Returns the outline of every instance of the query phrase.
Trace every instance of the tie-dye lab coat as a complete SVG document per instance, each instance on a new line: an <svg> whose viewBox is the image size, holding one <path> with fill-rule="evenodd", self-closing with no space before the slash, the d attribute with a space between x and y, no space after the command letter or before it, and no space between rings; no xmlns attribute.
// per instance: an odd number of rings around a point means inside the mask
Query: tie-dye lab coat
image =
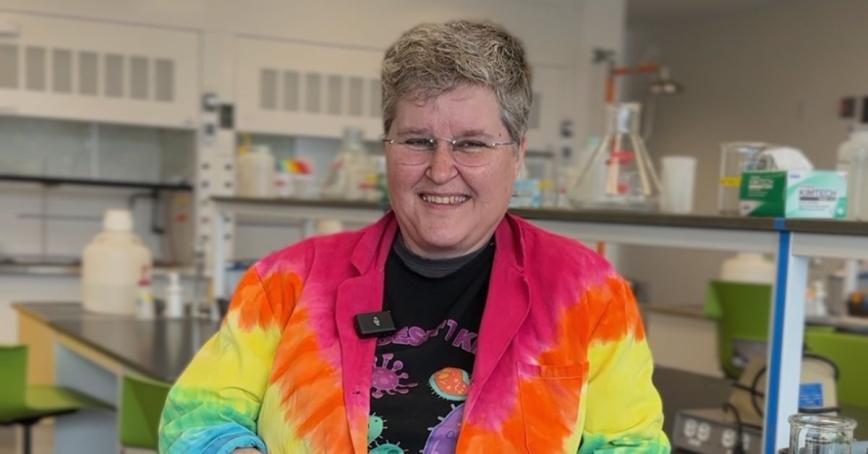
<svg viewBox="0 0 868 454"><path fill-rule="evenodd" d="M170 392L160 426L160 452L177 453L228 453L238 447L251 446L275 454L330 453L366 453L375 339L359 339L352 324L355 314L379 311L383 301L385 262L398 227L394 215L388 214L379 222L359 231L306 240L271 255L253 266L240 282L220 331L200 350ZM605 260L573 240L555 235L508 214L496 230L496 249L489 292L479 334L476 358L457 448L459 453L668 453L669 445L662 429L661 400L652 383L652 360L635 302L628 287Z"/></svg>

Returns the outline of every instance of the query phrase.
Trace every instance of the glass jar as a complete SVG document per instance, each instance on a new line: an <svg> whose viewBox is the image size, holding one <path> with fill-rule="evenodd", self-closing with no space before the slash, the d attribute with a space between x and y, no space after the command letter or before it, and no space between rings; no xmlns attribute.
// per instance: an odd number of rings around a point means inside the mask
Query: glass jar
<svg viewBox="0 0 868 454"><path fill-rule="evenodd" d="M857 423L849 418L820 414L797 414L789 417L790 429L790 441L788 453L793 454L851 454L851 448L853 441L853 433Z"/></svg>
<svg viewBox="0 0 868 454"><path fill-rule="evenodd" d="M764 150L772 146L766 143L758 142L730 142L721 144L720 178L718 189L718 210L721 215L739 216L740 185L742 173L747 170L753 170L756 157Z"/></svg>

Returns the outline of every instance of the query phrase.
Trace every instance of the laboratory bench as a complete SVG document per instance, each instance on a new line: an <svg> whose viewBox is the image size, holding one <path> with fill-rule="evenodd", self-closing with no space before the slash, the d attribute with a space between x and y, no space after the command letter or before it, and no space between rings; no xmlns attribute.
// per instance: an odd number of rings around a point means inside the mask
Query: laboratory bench
<svg viewBox="0 0 868 454"><path fill-rule="evenodd" d="M37 383L55 383L73 388L118 406L119 380L125 373L172 383L181 373L200 346L216 332L220 324L206 319L143 320L130 316L88 313L77 303L32 302L13 305L18 314L22 342L30 346L29 379ZM720 406L728 397L731 388L726 380L667 367L656 367L654 380L664 403L664 428L671 437L676 414L679 410ZM58 419L55 425L55 444L58 448L57 453L75 453L80 446L96 447L93 443L103 443L105 452L116 452L117 429L116 416L105 412L84 412ZM845 413L861 422L856 437L863 439L868 438L868 409L845 408Z"/></svg>
<svg viewBox="0 0 868 454"><path fill-rule="evenodd" d="M523 208L509 210L543 228L583 241L671 248L762 253L775 255L777 269L770 313L768 395L765 422L767 433L773 435L764 440L764 452L774 452L788 445L789 430L786 417L797 412L799 377L805 322L805 292L808 282L808 261L813 257L868 260L868 222L738 217L603 210L540 209ZM302 223L305 236L315 234L316 221L335 220L356 223L368 223L380 218L388 207L384 204L341 200L281 199L259 199L228 197L212 197L210 201L216 213L212 223L211 241L212 259L210 263L215 297L225 298L231 290L227 286L227 265L230 260L234 223L242 217Z"/></svg>

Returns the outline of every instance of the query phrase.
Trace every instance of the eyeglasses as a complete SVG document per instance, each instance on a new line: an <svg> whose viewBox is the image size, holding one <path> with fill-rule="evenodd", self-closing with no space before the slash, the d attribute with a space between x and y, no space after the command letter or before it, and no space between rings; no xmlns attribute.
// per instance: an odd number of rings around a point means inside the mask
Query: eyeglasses
<svg viewBox="0 0 868 454"><path fill-rule="evenodd" d="M492 151L501 146L516 145L516 141L498 142L488 142L484 140L475 138L449 139L430 137L411 137L399 139L383 139L384 144L394 145L396 150L395 159L402 164L413 165L425 164L430 161L440 142L449 144L453 159L460 165L469 166L481 166L488 163L493 155Z"/></svg>

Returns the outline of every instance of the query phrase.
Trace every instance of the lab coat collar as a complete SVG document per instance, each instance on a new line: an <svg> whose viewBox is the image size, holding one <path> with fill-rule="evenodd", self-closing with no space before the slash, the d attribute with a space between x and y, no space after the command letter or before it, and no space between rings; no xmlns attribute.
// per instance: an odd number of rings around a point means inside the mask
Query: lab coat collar
<svg viewBox="0 0 868 454"><path fill-rule="evenodd" d="M367 452L367 425L370 408L370 393L376 338L360 339L353 328L356 314L382 311L385 275L383 270L398 228L394 214L390 212L365 231L351 254L350 260L358 275L347 279L338 287L335 314L341 349L341 360L344 397L354 450L358 453ZM474 365L473 378L464 418L472 411L485 384L529 313L530 295L524 269L525 247L521 220L507 214L495 231L496 249L486 304L480 328L477 354Z"/></svg>

